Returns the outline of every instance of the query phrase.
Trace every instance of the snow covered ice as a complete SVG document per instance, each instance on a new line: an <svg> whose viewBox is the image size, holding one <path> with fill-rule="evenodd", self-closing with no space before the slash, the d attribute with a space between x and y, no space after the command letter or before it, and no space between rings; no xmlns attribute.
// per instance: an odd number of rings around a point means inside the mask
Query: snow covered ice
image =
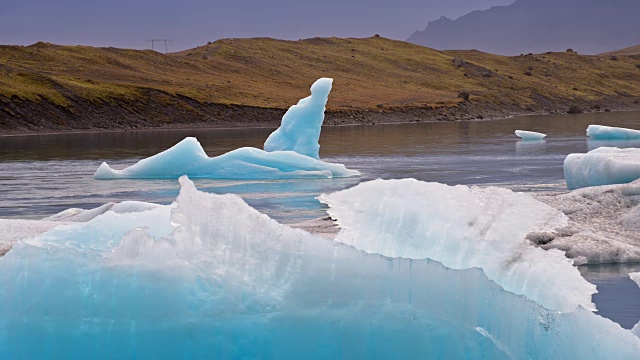
<svg viewBox="0 0 640 360"><path fill-rule="evenodd" d="M320 78L311 87L312 94L290 108L284 116L280 127L269 136L265 143L264 150L248 147L240 148L212 158L208 156L197 139L190 137L183 140L168 150L142 160L135 164L122 170L113 170L105 161L97 170L93 177L97 179L176 179L184 174L192 178L233 179L277 179L300 178L328 178L358 176L359 172L347 169L344 165L324 162L319 159L319 146L318 142L324 117L325 106L331 89L332 79Z"/></svg>
<svg viewBox="0 0 640 360"><path fill-rule="evenodd" d="M584 280L564 253L556 250L546 251L533 246L526 239L527 233L538 230L552 229L566 224L568 218L564 214L526 195L501 188L473 188L421 182L413 179L370 181L337 193L321 196L320 200L330 206L328 212L343 229L334 239L370 253L378 253L386 256L419 259L427 258L438 261L450 268L463 269L475 267L483 269L487 276L508 291L524 295L550 309L570 311L579 306L591 310L596 309L590 299L596 287Z"/></svg>
<svg viewBox="0 0 640 360"><path fill-rule="evenodd" d="M543 140L547 135L542 133L530 131L516 130L515 135L521 138L525 141L539 140Z"/></svg>
<svg viewBox="0 0 640 360"><path fill-rule="evenodd" d="M554 194L535 194L535 198L566 214L569 220L567 224L549 231L540 231L529 234L527 239L545 249L558 249L566 252L566 256L573 259L576 264L628 263L640 262L640 179L628 184L600 186L577 189L568 193Z"/></svg>
<svg viewBox="0 0 640 360"><path fill-rule="evenodd" d="M425 184L381 181L325 197L335 210L338 222L355 226L339 237L365 249L359 249L282 225L249 207L238 196L201 193L185 176L176 204L150 208L132 207L133 212L107 211L86 222L65 224L35 238L20 241L0 262L0 358L186 358L337 358L558 359L635 359L640 351L640 341L632 332L577 305L590 303L582 281L565 265L553 257L543 262L519 240L529 230L553 225L563 217L521 194ZM419 238L415 227L425 213L442 213L437 219L421 226L426 236ZM506 286L523 285L523 295L516 295L485 276L486 272ZM533 275L544 278L556 292L533 293L540 283ZM380 202L391 207L366 207L376 201L369 190L383 190ZM370 251L395 248L394 252L410 258L381 256ZM410 200L403 209L391 201L395 192ZM529 212L532 216L518 227L516 215ZM466 210L460 194L472 195L470 208ZM458 269L424 257L429 252ZM435 209L420 202L426 199L443 203ZM545 299L554 309L539 306L532 298ZM382 234L369 238L376 233L365 226L373 224ZM568 290L554 287L567 281ZM528 277L532 283L518 283Z"/></svg>
<svg viewBox="0 0 640 360"><path fill-rule="evenodd" d="M640 130L629 129L625 128L604 126L602 125L589 125L587 129L587 135L593 139L604 140L627 140L640 139Z"/></svg>
<svg viewBox="0 0 640 360"><path fill-rule="evenodd" d="M564 174L568 189L572 190L574 189L592 186L629 183L640 178L640 149L636 148L621 149L612 147L602 147L591 151L586 154L571 154L566 157L564 163Z"/></svg>

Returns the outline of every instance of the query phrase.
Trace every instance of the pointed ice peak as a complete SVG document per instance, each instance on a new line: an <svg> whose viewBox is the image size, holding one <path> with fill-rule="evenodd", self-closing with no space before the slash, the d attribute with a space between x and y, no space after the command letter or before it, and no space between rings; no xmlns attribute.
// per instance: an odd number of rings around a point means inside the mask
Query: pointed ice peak
<svg viewBox="0 0 640 360"><path fill-rule="evenodd" d="M269 152L278 151L293 151L311 157L315 159L319 159L319 146L318 142L324 117L325 106L332 87L333 78L319 78L311 87L311 96L300 100L297 104L289 108L283 117L281 126L269 136L264 145L264 150Z"/></svg>

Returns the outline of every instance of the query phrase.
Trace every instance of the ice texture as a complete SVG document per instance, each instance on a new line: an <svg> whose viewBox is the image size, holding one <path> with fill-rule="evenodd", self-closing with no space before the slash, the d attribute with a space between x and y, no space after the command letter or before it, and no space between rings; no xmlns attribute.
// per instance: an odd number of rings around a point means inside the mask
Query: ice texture
<svg viewBox="0 0 640 360"><path fill-rule="evenodd" d="M248 147L240 148L212 158L208 156L196 138L188 137L169 149L143 160L122 170L114 170L104 161L94 174L94 179L176 179L184 174L192 178L229 179L278 179L301 178L328 178L358 176L360 172L347 169L344 165L324 162L319 160L319 138L326 104L332 83L332 79L322 77L311 86L312 95L299 101L297 105L292 106L284 116L280 127L269 136L264 145L264 150Z"/></svg>
<svg viewBox="0 0 640 360"><path fill-rule="evenodd" d="M625 128L617 127L612 127L600 125L589 125L587 129L587 135L593 139L604 140L627 140L640 139L640 130L629 129Z"/></svg>
<svg viewBox="0 0 640 360"><path fill-rule="evenodd" d="M640 178L640 149L635 148L621 149L613 147L601 147L584 154L570 154L565 158L564 165L564 173L567 186L569 190L593 186L629 183Z"/></svg>
<svg viewBox="0 0 640 360"><path fill-rule="evenodd" d="M274 358L326 359L331 358L562 359L635 359L640 351L640 339L618 325L582 308L566 313L546 309L531 300L506 291L485 276L481 269L452 270L433 260L393 258L368 253L282 225L249 207L238 196L200 193L188 179L181 178L182 187L175 204L127 214L108 211L87 222L60 226L34 239L20 242L0 262L0 358ZM408 221L386 229L386 234L394 233L400 243L416 223ZM538 276L562 276L557 267L540 268ZM516 226L500 227L499 233L506 237ZM367 193L358 201L367 201L372 195ZM534 217L545 216L534 208ZM410 201L407 208L421 205ZM488 234L498 230L486 227ZM363 221L370 220L363 212Z"/></svg>
<svg viewBox="0 0 640 360"><path fill-rule="evenodd" d="M600 186L577 189L568 193L552 194L535 194L537 199L565 213L569 219L568 224L549 231L538 232L529 234L527 239L545 249L558 249L566 252L567 256L573 259L577 265L587 264L640 262L640 179L628 184Z"/></svg>
<svg viewBox="0 0 640 360"><path fill-rule="evenodd" d="M278 151L293 151L311 157L315 159L319 159L319 139L324 116L325 106L332 87L333 78L320 78L311 86L311 96L300 100L296 105L290 107L282 119L281 126L270 135L264 144L264 150L269 152Z"/></svg>
<svg viewBox="0 0 640 360"><path fill-rule="evenodd" d="M114 170L105 163L100 166L94 175L95 179L175 179L183 175L193 178L232 179L277 179L300 178L327 178L357 176L359 172L347 169L344 165L324 162L292 151L285 151L267 152L259 149L247 147L237 149L213 158L209 158L196 138L188 137L168 150L142 160L137 163L122 170Z"/></svg>
<svg viewBox="0 0 640 360"><path fill-rule="evenodd" d="M547 135L542 133L530 131L516 130L515 135L521 138L526 141L531 140L543 140Z"/></svg>
<svg viewBox="0 0 640 360"><path fill-rule="evenodd" d="M376 253L391 257L419 259L429 258L455 269L482 268L489 278L508 291L523 295L550 309L567 312L581 306L586 309L595 310L590 296L597 291L595 286L587 282L560 250L546 251L536 247L526 240L526 235L531 231L556 228L567 223L566 215L526 195L501 188L474 188L422 182L412 179L398 180L377 180L360 184L347 190L320 197L320 201L329 205L328 212L343 229L334 239L370 253Z"/></svg>

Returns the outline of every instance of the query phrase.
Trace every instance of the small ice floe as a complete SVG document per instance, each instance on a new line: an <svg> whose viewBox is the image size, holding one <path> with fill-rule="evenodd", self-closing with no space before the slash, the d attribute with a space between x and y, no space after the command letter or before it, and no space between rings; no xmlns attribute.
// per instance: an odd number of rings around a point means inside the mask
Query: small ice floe
<svg viewBox="0 0 640 360"><path fill-rule="evenodd" d="M537 140L543 140L547 135L542 133L530 131L516 130L515 132L516 136L520 137L521 139L526 141Z"/></svg>
<svg viewBox="0 0 640 360"><path fill-rule="evenodd" d="M635 148L621 149L613 147L601 147L584 154L577 153L568 155L565 159L564 164L564 173L567 186L570 190L584 187L614 184L622 184L629 183L640 178L640 149Z"/></svg>
<svg viewBox="0 0 640 360"><path fill-rule="evenodd" d="M604 140L629 140L640 139L640 130L636 130L632 129L617 127L613 127L598 125L589 125L587 129L587 135L593 139Z"/></svg>

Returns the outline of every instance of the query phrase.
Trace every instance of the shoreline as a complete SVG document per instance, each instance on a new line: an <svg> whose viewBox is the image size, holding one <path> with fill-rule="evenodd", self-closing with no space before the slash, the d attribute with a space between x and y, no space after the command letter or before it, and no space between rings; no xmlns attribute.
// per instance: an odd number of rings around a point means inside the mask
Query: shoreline
<svg viewBox="0 0 640 360"><path fill-rule="evenodd" d="M326 112L325 122L321 127L391 125L400 124L450 122L468 122L501 120L531 116L568 115L580 115L585 114L631 112L640 111L640 106L634 104L629 106L613 109L609 111L586 109L581 114L570 114L566 112L554 111L547 111L523 112L508 110L494 116L463 116L453 119L443 119L434 114L424 114L427 118L419 118L415 112L424 112L424 109L407 109L387 111L382 112L368 109L358 109L353 112L331 111ZM258 121L248 122L236 121L231 123L227 122L183 122L154 125L124 127L116 126L109 128L94 127L86 128L44 129L0 129L0 138L5 137L74 134L90 134L102 132L112 133L125 132L138 132L180 130L226 130L249 129L275 129L280 125L281 117L275 121ZM353 115L363 113L375 118L376 122L362 117L358 119ZM267 109L271 111L277 111L282 109Z"/></svg>

